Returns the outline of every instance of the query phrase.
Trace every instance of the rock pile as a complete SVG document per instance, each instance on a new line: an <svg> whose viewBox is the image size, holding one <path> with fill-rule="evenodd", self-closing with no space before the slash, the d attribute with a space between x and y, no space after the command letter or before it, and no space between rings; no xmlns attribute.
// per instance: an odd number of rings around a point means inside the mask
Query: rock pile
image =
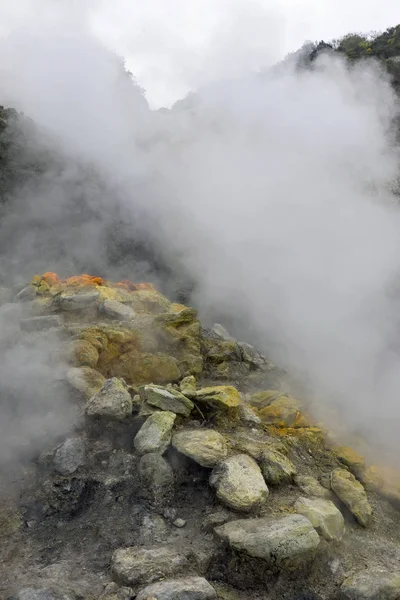
<svg viewBox="0 0 400 600"><path fill-rule="evenodd" d="M63 281L49 272L17 292L15 300L24 305L20 335L33 336L56 330L60 340L59 360L69 362L64 379L83 417L72 435L42 454L26 475L24 491L19 493L18 504L0 511L0 536L20 549L11 556L13 574L3 578L2 597L23 600L241 600L275 598L339 598L355 600L400 598L400 523L395 509L387 500L400 500L393 483L389 492L379 482L379 470L367 468L363 459L350 449L326 445L324 431L315 425L296 399L279 389L265 387L277 371L253 347L236 341L218 324L211 331L202 328L193 309L171 303L150 285L125 282L113 285L88 275Z"/></svg>

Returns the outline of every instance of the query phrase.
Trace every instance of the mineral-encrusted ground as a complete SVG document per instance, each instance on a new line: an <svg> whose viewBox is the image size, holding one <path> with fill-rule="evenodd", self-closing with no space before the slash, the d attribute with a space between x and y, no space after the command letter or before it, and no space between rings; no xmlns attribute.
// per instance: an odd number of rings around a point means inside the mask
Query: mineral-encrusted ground
<svg viewBox="0 0 400 600"><path fill-rule="evenodd" d="M0 598L31 600L233 600L299 599L390 600L400 599L400 487L395 475L370 466L352 449L327 443L326 432L313 424L296 399L286 393L281 372L252 347L234 340L220 325L208 330L202 327L193 309L170 302L149 285L123 282L114 285L89 275L62 281L49 272L26 286L1 295L18 308L20 331L16 339L33 347L48 336L55 350L51 357L78 415L75 428L7 479L0 503Z"/></svg>

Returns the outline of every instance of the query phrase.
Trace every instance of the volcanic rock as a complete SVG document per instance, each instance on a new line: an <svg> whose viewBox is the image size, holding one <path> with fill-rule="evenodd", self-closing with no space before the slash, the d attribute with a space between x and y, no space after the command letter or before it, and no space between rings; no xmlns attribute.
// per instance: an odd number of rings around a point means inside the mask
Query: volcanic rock
<svg viewBox="0 0 400 600"><path fill-rule="evenodd" d="M134 441L134 445L137 451L142 454L153 452L157 452L163 454L169 446L171 442L172 430L176 417L175 413L167 411L159 411L149 416L135 437Z"/></svg>
<svg viewBox="0 0 400 600"><path fill-rule="evenodd" d="M194 406L192 401L190 400L182 393L172 389L167 389L161 386L151 385L147 385L139 388L139 394L143 401L162 410L165 410L173 412L177 414L181 414L188 417Z"/></svg>
<svg viewBox="0 0 400 600"><path fill-rule="evenodd" d="M175 433L172 439L172 444L176 450L192 459L203 467L213 468L219 463L227 457L228 449L226 440L222 434L214 430L208 429L187 429Z"/></svg>
<svg viewBox="0 0 400 600"><path fill-rule="evenodd" d="M263 452L262 459L261 468L265 481L269 484L276 485L291 481L296 473L296 469L289 459L280 452L272 449L268 449Z"/></svg>
<svg viewBox="0 0 400 600"><path fill-rule="evenodd" d="M213 587L203 577L192 577L184 579L168 580L150 585L140 591L135 600L150 600L154 599L159 600L217 600L217 594Z"/></svg>
<svg viewBox="0 0 400 600"><path fill-rule="evenodd" d="M343 516L336 506L331 501L322 499L299 498L294 507L296 511L309 519L315 529L326 539L340 541L345 532L345 524Z"/></svg>
<svg viewBox="0 0 400 600"><path fill-rule="evenodd" d="M345 470L338 468L331 473L331 487L334 492L353 514L361 525L365 527L370 524L372 513L372 509L370 505L365 491L362 485L355 478L352 474Z"/></svg>
<svg viewBox="0 0 400 600"><path fill-rule="evenodd" d="M163 546L151 548L122 548L115 551L112 557L111 564L111 570L116 581L125 585L131 585L151 583L159 579L179 574L189 565L186 557L173 548Z"/></svg>
<svg viewBox="0 0 400 600"><path fill-rule="evenodd" d="M131 416L132 412L132 399L126 387L121 381L116 378L112 378L105 382L99 392L86 402L85 410L87 417L95 417L113 420L122 420Z"/></svg>

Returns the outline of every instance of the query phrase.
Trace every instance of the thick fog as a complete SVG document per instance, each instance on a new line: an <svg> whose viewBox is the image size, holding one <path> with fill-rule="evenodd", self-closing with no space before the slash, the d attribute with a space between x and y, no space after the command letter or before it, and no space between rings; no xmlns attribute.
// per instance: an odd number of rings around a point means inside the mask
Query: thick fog
<svg viewBox="0 0 400 600"><path fill-rule="evenodd" d="M144 238L156 239L174 270L188 272L195 283L193 299L205 321L221 314L247 342L256 342L275 361L286 368L314 403L322 419L333 406L338 412L340 429L354 429L368 435L377 452L399 450L398 427L400 420L400 323L399 318L400 216L390 187L398 172L398 153L394 145L393 119L398 109L390 84L377 65L370 63L348 68L341 60L323 56L311 72L297 72L289 63L261 75L228 69L229 78L214 78L168 111L150 111L144 94L126 74L121 60L87 32L85 22L56 18L49 20L16 20L9 36L0 43L0 102L25 112L51 140L51 147L68 165L43 174L43 186L21 189L14 200L24 207L17 220L6 213L0 227L0 235L10 235L10 224L18 228L20 244L13 245L13 266L33 273L47 262L51 270L69 270L81 256L82 271L95 267L111 277L113 268L102 251L103 233L117 211L123 215L127 225ZM32 221L66 223L60 235L65 250L59 264L43 236L31 234ZM68 228L76 189L89 205L93 218L86 220L84 230ZM104 186L102 194L94 191L92 178L74 170L79 163L99 174ZM127 262L123 275L137 277L137 265ZM217 47L209 51L218 61Z"/></svg>

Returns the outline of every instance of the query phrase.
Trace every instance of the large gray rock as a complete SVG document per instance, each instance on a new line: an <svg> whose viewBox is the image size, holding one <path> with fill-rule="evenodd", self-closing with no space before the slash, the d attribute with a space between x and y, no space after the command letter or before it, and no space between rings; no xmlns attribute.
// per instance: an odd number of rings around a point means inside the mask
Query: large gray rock
<svg viewBox="0 0 400 600"><path fill-rule="evenodd" d="M265 560L269 565L289 569L296 568L313 559L320 542L320 538L309 520L300 514L281 517L270 517L232 521L215 529L216 534L236 551L242 552L252 557Z"/></svg>
<svg viewBox="0 0 400 600"><path fill-rule="evenodd" d="M148 453L141 457L139 465L139 475L141 484L149 500L158 506L163 506L170 500L173 495L174 489L174 474L172 469L168 462L158 453Z"/></svg>
<svg viewBox="0 0 400 600"><path fill-rule="evenodd" d="M67 476L72 474L80 467L84 465L86 452L86 445L83 439L78 437L76 438L69 438L60 446L55 451L53 459L53 466L55 470L62 475Z"/></svg>
<svg viewBox="0 0 400 600"><path fill-rule="evenodd" d="M62 323L61 317L58 315L45 315L43 316L37 316L25 318L20 320L20 326L21 330L27 332L31 332L42 331L55 328L57 329L61 327Z"/></svg>
<svg viewBox="0 0 400 600"><path fill-rule="evenodd" d="M95 306L99 297L99 292L95 291L90 292L70 295L66 295L62 294L59 299L59 304L60 308L67 311L84 310Z"/></svg>
<svg viewBox="0 0 400 600"><path fill-rule="evenodd" d="M291 482L296 473L296 469L289 459L279 451L271 449L268 449L264 451L262 458L261 469L265 480L268 484L275 485Z"/></svg>
<svg viewBox="0 0 400 600"><path fill-rule="evenodd" d="M340 541L345 532L345 522L343 516L336 506L329 500L317 498L312 499L308 498L299 498L294 507L297 512L308 518L316 530L328 541L333 540Z"/></svg>
<svg viewBox="0 0 400 600"><path fill-rule="evenodd" d="M194 407L193 402L180 392L172 389L169 390L164 387L152 384L151 384L140 387L139 392L140 396L143 401L162 410L170 411L188 417Z"/></svg>
<svg viewBox="0 0 400 600"><path fill-rule="evenodd" d="M123 321L130 321L134 319L136 315L135 311L131 307L124 304L115 300L105 300L99 307L100 311L108 317L112 319Z"/></svg>
<svg viewBox="0 0 400 600"><path fill-rule="evenodd" d="M116 550L112 556L111 565L112 572L116 581L125 585L149 584L162 578L178 575L188 566L188 562L185 556L172 548L162 547L144 548L124 548Z"/></svg>
<svg viewBox="0 0 400 600"><path fill-rule="evenodd" d="M361 483L360 484L351 473L343 469L337 468L331 474L331 487L334 492L353 514L361 525L366 527L370 524L372 515L372 509L370 505L365 491Z"/></svg>
<svg viewBox="0 0 400 600"><path fill-rule="evenodd" d="M373 568L357 573L344 581L341 587L339 595L340 600L399 600L400 596L400 572L390 572L386 570L377 568Z"/></svg>
<svg viewBox="0 0 400 600"><path fill-rule="evenodd" d="M172 445L176 450L192 459L203 467L213 468L219 463L227 457L228 451L226 440L219 432L209 429L187 429L175 433L172 439Z"/></svg>
<svg viewBox="0 0 400 600"><path fill-rule="evenodd" d="M141 590L135 600L147 600L151 599L162 600L217 600L217 595L213 587L203 577L192 577L188 578L172 580L168 580L153 584Z"/></svg>
<svg viewBox="0 0 400 600"><path fill-rule="evenodd" d="M122 420L132 415L132 399L125 385L118 378L113 378L105 381L99 392L86 402L85 411L87 416L107 419L112 420Z"/></svg>
<svg viewBox="0 0 400 600"><path fill-rule="evenodd" d="M268 488L265 482L259 467L254 459L244 454L240 454L231 457L225 460L214 469L210 477L210 485L216 489L217 497L225 504L233 509L247 512L260 507L266 500L269 494Z"/></svg>
<svg viewBox="0 0 400 600"><path fill-rule="evenodd" d="M134 441L134 445L137 451L142 454L153 452L157 452L163 454L167 449L171 443L172 431L176 417L175 413L167 411L160 411L149 416L135 437Z"/></svg>

